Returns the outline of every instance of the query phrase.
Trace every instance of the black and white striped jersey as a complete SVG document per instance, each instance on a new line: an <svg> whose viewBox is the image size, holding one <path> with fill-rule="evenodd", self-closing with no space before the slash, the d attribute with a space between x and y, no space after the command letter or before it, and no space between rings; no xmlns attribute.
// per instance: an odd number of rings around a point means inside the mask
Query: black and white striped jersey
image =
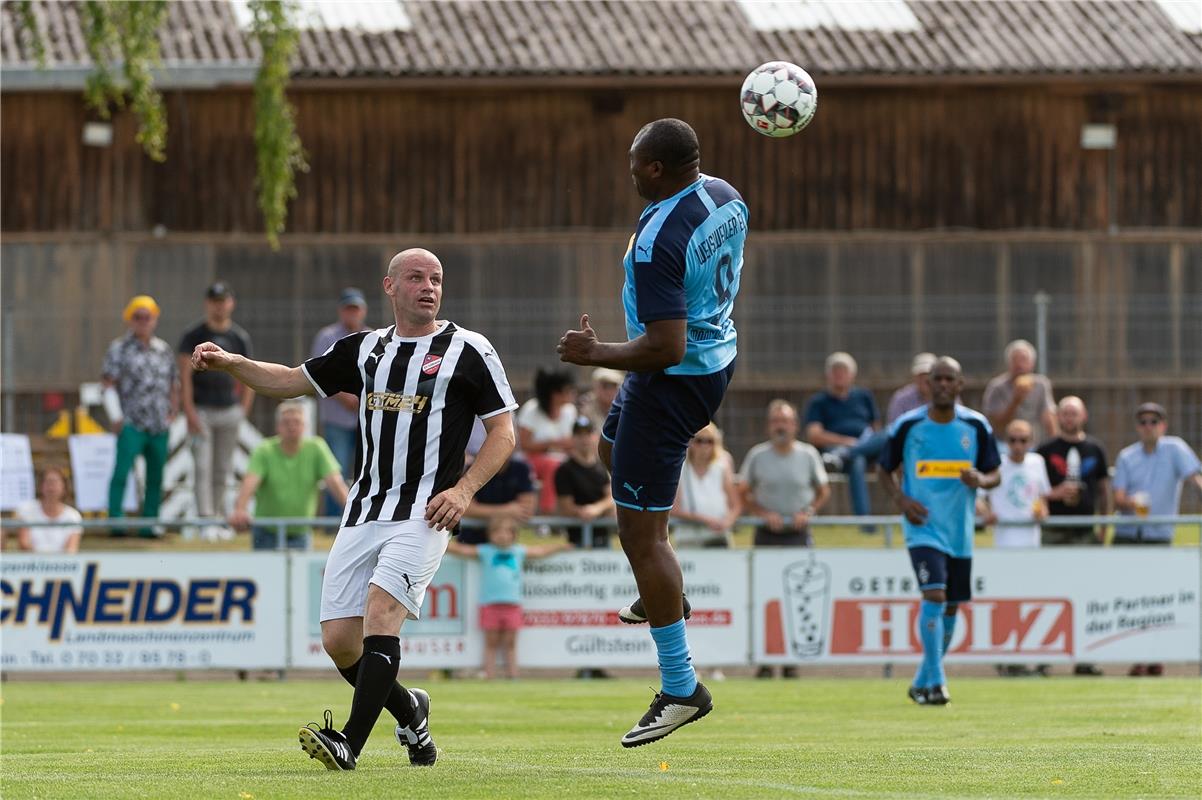
<svg viewBox="0 0 1202 800"><path fill-rule="evenodd" d="M325 353L303 363L303 372L322 397L345 391L360 397L358 467L355 484L351 487L342 522L345 527L378 520L393 521L423 518L429 498L457 483L464 469L464 452L476 418L486 418L518 408L497 353L485 337L446 321L431 335L411 339L395 335L395 327L354 333L334 343Z"/></svg>

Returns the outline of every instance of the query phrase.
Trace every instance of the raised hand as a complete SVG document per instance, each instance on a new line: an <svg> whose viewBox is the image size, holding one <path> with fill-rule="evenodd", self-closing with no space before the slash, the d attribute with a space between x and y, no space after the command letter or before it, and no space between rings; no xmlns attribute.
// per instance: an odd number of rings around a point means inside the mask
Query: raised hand
<svg viewBox="0 0 1202 800"><path fill-rule="evenodd" d="M568 330L561 339L557 347L557 352L563 362L581 365L589 365L593 346L598 340L596 333L591 327L588 314L583 314L580 321L580 330Z"/></svg>

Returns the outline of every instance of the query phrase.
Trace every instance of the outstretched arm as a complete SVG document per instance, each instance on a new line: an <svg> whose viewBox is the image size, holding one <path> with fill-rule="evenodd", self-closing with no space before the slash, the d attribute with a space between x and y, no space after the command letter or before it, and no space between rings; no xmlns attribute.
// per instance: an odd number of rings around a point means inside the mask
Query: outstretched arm
<svg viewBox="0 0 1202 800"><path fill-rule="evenodd" d="M192 354L191 365L198 372L209 370L225 371L257 393L272 397L289 398L305 395L315 395L316 391L300 367L292 367L266 362L255 361L240 355L228 353L214 343L206 342L197 345Z"/></svg>

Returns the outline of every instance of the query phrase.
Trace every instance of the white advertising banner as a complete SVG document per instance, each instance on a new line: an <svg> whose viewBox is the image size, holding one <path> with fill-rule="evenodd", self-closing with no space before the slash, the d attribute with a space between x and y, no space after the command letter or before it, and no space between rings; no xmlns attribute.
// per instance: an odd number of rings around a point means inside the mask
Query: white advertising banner
<svg viewBox="0 0 1202 800"><path fill-rule="evenodd" d="M1140 661L1191 661L1199 658L1199 552L1188 548L1129 547L1118 549L1042 549L978 551L973 560L972 601L960 606L948 660L993 663L1030 663ZM920 597L906 550L873 551L753 550L753 661L757 663L916 662L921 652L917 623Z"/></svg>
<svg viewBox="0 0 1202 800"><path fill-rule="evenodd" d="M578 551L543 560L527 562L524 574L524 626L518 637L518 664L531 667L570 667L654 666L657 659L647 625L626 625L617 618L617 610L637 598L636 584L624 554L618 552ZM749 587L747 553L681 549L677 554L683 572L685 588L693 609L688 626L688 639L695 663L706 666L745 664L748 658L749 624L747 617Z"/></svg>
<svg viewBox="0 0 1202 800"><path fill-rule="evenodd" d="M36 492L30 440L28 436L20 434L0 434L0 511L12 511L20 504L35 498Z"/></svg>
<svg viewBox="0 0 1202 800"><path fill-rule="evenodd" d="M455 558L446 556L428 588L420 620L406 620L401 631L401 663L403 668L442 668L478 666L482 659L482 641L474 625L468 625L468 614L474 614L474 605L469 606L467 587L475 584L474 571L469 578L469 565ZM331 663L322 646L319 616L322 577L327 554L291 554L291 666L329 668Z"/></svg>
<svg viewBox="0 0 1202 800"><path fill-rule="evenodd" d="M107 511L109 487L116 459L117 436L110 434L78 434L68 437L68 443L74 493L74 507L83 513ZM132 469L126 484L122 508L129 513L140 510L137 482Z"/></svg>
<svg viewBox="0 0 1202 800"><path fill-rule="evenodd" d="M0 565L0 630L3 636L0 662L5 670L104 670L219 667L248 668L280 668L285 666L286 560L278 555L243 553L33 555L6 554Z"/></svg>

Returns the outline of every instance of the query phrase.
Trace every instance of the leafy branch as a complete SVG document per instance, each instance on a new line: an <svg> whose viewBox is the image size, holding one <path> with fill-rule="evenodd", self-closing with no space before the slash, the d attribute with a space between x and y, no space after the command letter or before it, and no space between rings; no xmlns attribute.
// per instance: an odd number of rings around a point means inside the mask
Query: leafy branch
<svg viewBox="0 0 1202 800"><path fill-rule="evenodd" d="M264 218L266 234L273 249L279 249L278 235L285 230L289 201L296 196L295 172L308 170L301 142L295 127L295 111L286 96L291 63L298 44L299 34L289 17L297 12L294 3L283 0L250 0L248 7L252 14L252 33L259 43L262 63L256 76L254 93L258 204Z"/></svg>
<svg viewBox="0 0 1202 800"><path fill-rule="evenodd" d="M17 19L20 27L29 41L29 45L33 52L36 63L41 70L46 67L46 56L45 43L39 27L32 0L16 0L13 5L17 15Z"/></svg>

